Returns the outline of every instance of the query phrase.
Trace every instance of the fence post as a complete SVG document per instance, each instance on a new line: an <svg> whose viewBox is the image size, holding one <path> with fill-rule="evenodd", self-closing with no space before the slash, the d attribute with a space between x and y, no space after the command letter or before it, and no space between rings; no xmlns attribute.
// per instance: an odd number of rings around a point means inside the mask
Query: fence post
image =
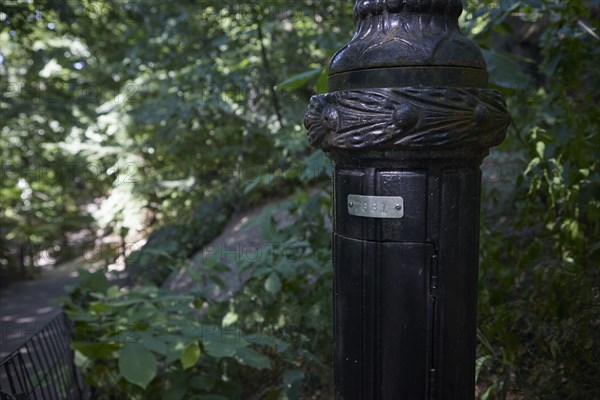
<svg viewBox="0 0 600 400"><path fill-rule="evenodd" d="M484 60L478 47L459 32L457 20L463 8L460 0L357 0L353 11L357 29L351 41L334 56L329 70L329 93L312 97L305 119L309 142L327 153L334 163L334 220L333 253L334 279L335 388L337 399L388 400L468 400L473 399L476 337L476 311L481 163L491 147L502 142L509 124L505 101L499 92L487 89L488 79Z"/></svg>

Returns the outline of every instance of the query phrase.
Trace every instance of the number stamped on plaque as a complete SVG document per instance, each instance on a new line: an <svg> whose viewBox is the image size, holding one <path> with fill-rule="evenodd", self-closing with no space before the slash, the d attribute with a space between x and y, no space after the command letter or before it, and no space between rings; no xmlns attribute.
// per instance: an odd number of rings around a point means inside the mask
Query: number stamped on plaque
<svg viewBox="0 0 600 400"><path fill-rule="evenodd" d="M404 202L402 197L398 196L374 196L352 195L348 195L347 203L349 215L374 218L402 218L404 215Z"/></svg>

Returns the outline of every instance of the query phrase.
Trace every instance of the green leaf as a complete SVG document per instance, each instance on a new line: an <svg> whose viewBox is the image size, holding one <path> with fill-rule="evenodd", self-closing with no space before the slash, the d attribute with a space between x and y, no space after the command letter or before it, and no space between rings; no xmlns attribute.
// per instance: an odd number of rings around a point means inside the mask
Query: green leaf
<svg viewBox="0 0 600 400"><path fill-rule="evenodd" d="M318 178L326 172L327 168L331 165L330 161L326 157L324 152L320 150L316 150L308 156L304 158L303 162L305 167L301 175L301 179L305 182L310 182L310 181Z"/></svg>
<svg viewBox="0 0 600 400"><path fill-rule="evenodd" d="M196 364L200 357L201 352L200 348L197 343L193 343L185 347L182 353L180 359L183 369L185 370L192 367Z"/></svg>
<svg viewBox="0 0 600 400"><path fill-rule="evenodd" d="M272 272L266 280L264 286L267 291L272 294L276 294L280 291L282 284L278 273L276 272Z"/></svg>
<svg viewBox="0 0 600 400"><path fill-rule="evenodd" d="M90 272L85 270L79 269L79 277L80 286L91 292L92 291L100 292L104 294L111 286L103 271Z"/></svg>
<svg viewBox="0 0 600 400"><path fill-rule="evenodd" d="M206 353L216 358L232 357L236 354L237 348L236 346L229 342L213 341L208 341L210 342L205 342L203 346Z"/></svg>
<svg viewBox="0 0 600 400"><path fill-rule="evenodd" d="M179 400L184 399L188 390L185 380L181 382L177 381L171 383L171 386L166 389L163 393L162 400Z"/></svg>
<svg viewBox="0 0 600 400"><path fill-rule="evenodd" d="M106 359L111 358L114 351L118 350L118 345L111 343L101 343L73 342L72 347L88 358L93 359Z"/></svg>
<svg viewBox="0 0 600 400"><path fill-rule="evenodd" d="M181 329L181 335L194 339L195 338L202 337L208 333L213 331L208 331L208 328L204 327L194 326L186 326ZM181 339L178 335L170 335L169 341L176 341ZM214 324L214 331L216 332L217 328Z"/></svg>
<svg viewBox="0 0 600 400"><path fill-rule="evenodd" d="M284 384L289 385L302 380L304 379L304 374L302 370L286 370L283 376L283 380Z"/></svg>
<svg viewBox="0 0 600 400"><path fill-rule="evenodd" d="M269 358L255 350L249 347L244 347L246 348L241 348L236 351L235 357L237 361L244 365L255 368L262 368L271 369L271 363Z"/></svg>
<svg viewBox="0 0 600 400"><path fill-rule="evenodd" d="M209 395L202 395L195 397L195 399L200 400L228 400L228 398L223 396L211 394L207 394Z"/></svg>
<svg viewBox="0 0 600 400"><path fill-rule="evenodd" d="M540 159L544 159L545 148L545 143L541 141L538 141L536 144L536 152L538 156Z"/></svg>
<svg viewBox="0 0 600 400"><path fill-rule="evenodd" d="M189 382L189 384L192 388L199 389L204 391L208 391L211 390L215 383L214 378L209 376L196 375L198 376L194 376Z"/></svg>
<svg viewBox="0 0 600 400"><path fill-rule="evenodd" d="M179 338L178 341L172 342L167 348L167 353L165 359L165 363L169 364L181 358L182 353L185 348L185 343L181 341L181 338Z"/></svg>
<svg viewBox="0 0 600 400"><path fill-rule="evenodd" d="M235 312L231 311L229 311L224 317L222 323L224 327L229 326L233 324L238 321L238 316Z"/></svg>
<svg viewBox="0 0 600 400"><path fill-rule="evenodd" d="M299 370L288 370L284 372L283 379L283 384L287 395L289 399L296 399L299 397L302 386L302 383L304 379L304 375L303 371Z"/></svg>
<svg viewBox="0 0 600 400"><path fill-rule="evenodd" d="M99 301L95 301L97 302L91 302L89 306L89 311L95 314L100 314L106 312L109 308L106 304L106 303Z"/></svg>
<svg viewBox="0 0 600 400"><path fill-rule="evenodd" d="M142 345L138 343L127 343L121 350L119 354L119 372L124 379L145 389L156 375L157 369L156 360L152 352L151 352Z"/></svg>
<svg viewBox="0 0 600 400"><path fill-rule="evenodd" d="M77 367L82 369L88 366L91 360L80 352L76 350L75 352L74 350L74 362Z"/></svg>
<svg viewBox="0 0 600 400"><path fill-rule="evenodd" d="M541 161L539 157L534 157L529 163L524 172L524 175L527 175L531 173L531 171L539 165Z"/></svg>
<svg viewBox="0 0 600 400"><path fill-rule="evenodd" d="M293 76L287 79L280 83L275 87L278 89L296 89L307 85L310 81L316 77L322 72L323 68L319 67Z"/></svg>
<svg viewBox="0 0 600 400"><path fill-rule="evenodd" d="M260 267L258 268L252 272L252 277L260 277L269 273L272 272L272 268L268 267Z"/></svg>
<svg viewBox="0 0 600 400"><path fill-rule="evenodd" d="M143 337L140 339L140 343L149 350L154 351L154 352L162 355L166 355L167 351L166 344L162 341L158 339L151 337Z"/></svg>
<svg viewBox="0 0 600 400"><path fill-rule="evenodd" d="M487 64L490 80L494 84L500 87L513 90L524 89L529 85L530 79L529 75L522 71L520 66L515 59L507 55L501 54L496 51L481 49Z"/></svg>
<svg viewBox="0 0 600 400"><path fill-rule="evenodd" d="M328 70L325 68L323 68L317 80L316 85L316 90L318 94L323 94L328 92Z"/></svg>
<svg viewBox="0 0 600 400"><path fill-rule="evenodd" d="M475 381L476 382L478 382L480 373L483 365L485 362L491 359L491 356L490 357L489 355L478 358L476 361Z"/></svg>
<svg viewBox="0 0 600 400"><path fill-rule="evenodd" d="M116 285L111 285L107 290L107 297L115 297L119 295L119 287Z"/></svg>
<svg viewBox="0 0 600 400"><path fill-rule="evenodd" d="M144 302L145 300L141 298L138 298L134 299L127 299L123 300L111 301L108 304L112 307L124 307Z"/></svg>

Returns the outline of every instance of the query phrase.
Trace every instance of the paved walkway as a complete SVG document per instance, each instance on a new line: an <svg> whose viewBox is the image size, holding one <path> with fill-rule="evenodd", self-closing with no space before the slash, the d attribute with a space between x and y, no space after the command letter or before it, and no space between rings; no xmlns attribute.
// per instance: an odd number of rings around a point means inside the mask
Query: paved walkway
<svg viewBox="0 0 600 400"><path fill-rule="evenodd" d="M0 290L0 360L18 348L20 344L43 327L46 323L60 312L60 306L55 302L57 298L66 295L65 286L75 282L78 268L89 268L95 266L82 259L79 259L62 264L51 270L43 272L35 280L17 281L3 286Z"/></svg>

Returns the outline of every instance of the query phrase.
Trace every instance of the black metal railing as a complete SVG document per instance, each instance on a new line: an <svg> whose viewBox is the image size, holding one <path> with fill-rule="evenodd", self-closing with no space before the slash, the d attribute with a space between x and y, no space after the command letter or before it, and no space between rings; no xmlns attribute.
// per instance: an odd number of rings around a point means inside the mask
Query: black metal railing
<svg viewBox="0 0 600 400"><path fill-rule="evenodd" d="M91 391L83 382L74 361L74 353L71 347L71 343L73 336L73 325L64 314L59 314L40 330L27 340L16 350L0 362L0 400L56 400L78 400L91 398Z"/></svg>

